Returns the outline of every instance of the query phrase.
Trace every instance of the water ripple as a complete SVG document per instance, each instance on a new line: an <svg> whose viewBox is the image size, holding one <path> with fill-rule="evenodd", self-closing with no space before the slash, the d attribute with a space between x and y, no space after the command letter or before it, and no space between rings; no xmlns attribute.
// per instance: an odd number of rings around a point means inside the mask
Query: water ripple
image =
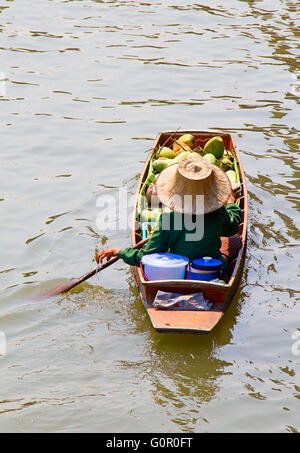
<svg viewBox="0 0 300 453"><path fill-rule="evenodd" d="M299 89L297 3L293 1L240 1L192 3L165 1L142 2L117 0L54 1L42 2L32 0L30 9L25 2L4 2L0 9L1 60L0 75L1 125L0 192L1 210L0 331L6 333L8 353L0 357L5 372L1 373L0 398L1 429L26 432L35 431L162 432L249 431L296 432L300 430L297 414L300 390L298 385L299 357L292 353L293 337L298 331L299 308L297 283L299 279ZM126 187L129 197L133 194L146 156L157 133L162 130L193 129L219 129L233 134L244 164L249 194L249 241L242 286L218 329L207 337L160 335L152 329L127 266L120 262L66 294L47 301L33 302L33 296L83 274L95 266L95 252L105 247L127 247L130 243L130 230L97 229L96 221L99 211L97 197L114 196ZM111 217L117 219L119 214L112 209Z"/></svg>

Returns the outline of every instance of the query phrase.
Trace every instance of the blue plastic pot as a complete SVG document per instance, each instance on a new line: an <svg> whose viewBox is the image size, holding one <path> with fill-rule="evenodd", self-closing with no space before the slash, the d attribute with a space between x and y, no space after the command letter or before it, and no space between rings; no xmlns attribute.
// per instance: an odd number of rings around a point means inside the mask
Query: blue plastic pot
<svg viewBox="0 0 300 453"><path fill-rule="evenodd" d="M222 263L220 260L214 259L210 257L205 257L196 259L192 262L191 267L191 271L189 276L189 280L200 280L209 281L214 279L219 278L222 267Z"/></svg>

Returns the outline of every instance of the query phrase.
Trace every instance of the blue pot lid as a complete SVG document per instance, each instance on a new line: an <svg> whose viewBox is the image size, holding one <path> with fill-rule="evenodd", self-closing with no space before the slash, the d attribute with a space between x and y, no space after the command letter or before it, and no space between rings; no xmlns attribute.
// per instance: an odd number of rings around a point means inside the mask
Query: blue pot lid
<svg viewBox="0 0 300 453"><path fill-rule="evenodd" d="M175 254L167 253L153 253L155 254L150 254L144 255L142 259L142 263L147 265L159 267L165 267L165 268L185 266L189 263L189 259L183 256Z"/></svg>
<svg viewBox="0 0 300 453"><path fill-rule="evenodd" d="M192 263L192 267L196 269L203 270L219 270L222 266L222 261L208 257L202 257L204 258L195 259Z"/></svg>

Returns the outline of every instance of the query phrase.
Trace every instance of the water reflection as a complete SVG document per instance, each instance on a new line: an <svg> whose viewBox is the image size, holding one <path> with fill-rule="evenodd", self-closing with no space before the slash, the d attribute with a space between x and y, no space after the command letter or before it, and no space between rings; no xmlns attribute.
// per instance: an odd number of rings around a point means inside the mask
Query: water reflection
<svg viewBox="0 0 300 453"><path fill-rule="evenodd" d="M152 327L138 294L131 276L128 281L131 297L129 310L126 315L130 315L129 326L125 329L129 332L143 334L145 344L144 348L145 360L137 363L130 361L119 361L117 365L124 369L137 367L139 377L148 388L150 386L154 403L163 407L176 424L181 426L183 430L191 430L198 419L198 411L202 405L217 397L220 389L219 377L232 373L230 368L233 364L218 357L219 349L231 343L233 330L238 318L243 300L243 293L239 292L220 324L213 333L206 335L180 334L162 334L155 331ZM180 410L180 417L176 410Z"/></svg>

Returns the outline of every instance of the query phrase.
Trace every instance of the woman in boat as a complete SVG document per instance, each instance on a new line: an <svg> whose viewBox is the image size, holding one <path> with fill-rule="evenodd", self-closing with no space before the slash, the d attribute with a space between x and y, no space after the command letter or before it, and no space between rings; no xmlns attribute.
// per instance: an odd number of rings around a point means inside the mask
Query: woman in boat
<svg viewBox="0 0 300 453"><path fill-rule="evenodd" d="M125 249L115 248L104 249L96 255L96 263L102 262L104 258L108 260L116 255L129 265L140 266L141 259L146 254L169 252L187 257L191 261L197 258L208 256L223 261L223 272L226 273L228 265L226 253L222 253L228 246L228 239L222 244L221 239L231 237L231 259L236 256L241 246L241 239L237 234L241 217L241 209L235 204L230 181L224 171L215 165L210 164L204 157L191 156L176 164L171 165L162 171L155 182L155 193L161 203L169 209L161 215L156 229L149 240L145 248L139 250L129 247Z"/></svg>

